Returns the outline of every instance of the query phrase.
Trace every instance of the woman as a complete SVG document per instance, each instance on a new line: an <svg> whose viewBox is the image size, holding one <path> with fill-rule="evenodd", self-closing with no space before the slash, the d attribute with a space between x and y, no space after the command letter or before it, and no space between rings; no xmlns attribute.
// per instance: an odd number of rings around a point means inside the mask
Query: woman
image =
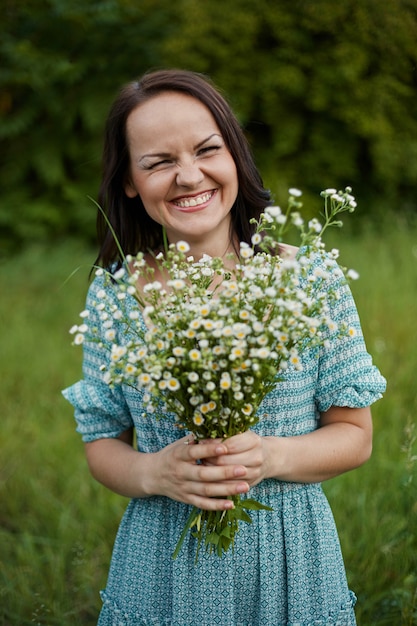
<svg viewBox="0 0 417 626"><path fill-rule="evenodd" d="M275 626L355 624L354 609L355 596L349 591L334 522L320 482L362 465L370 456L372 441L371 403L380 397L386 385L366 351L355 306L347 286L342 284L333 315L357 328L356 337L347 343L335 340L321 351L320 359L305 353L302 372L292 370L261 405L262 418L252 430L223 441L193 443L166 417L162 420L142 417L141 394L127 387L109 388L103 381L99 365L108 357L103 327L103 343L85 345L84 378L63 393L75 407L78 430L85 440L88 463L94 477L113 491L131 498L117 535L99 625L161 624L173 626ZM105 137L103 178L99 198L125 254L142 250L160 282L165 281L154 262L154 253L162 249L162 226L170 242L187 241L196 260L205 253L227 259L232 271L240 241L249 242L252 234L251 217L258 217L269 202L243 134L226 101L204 77L191 72L172 70L150 73L123 88L110 113ZM227 496L250 492L251 496L274 508L273 513L253 512L253 525L242 524L233 549L221 559L201 552L196 566L194 540L190 535L176 561L170 558L192 505L206 510L225 510L232 505ZM117 267L122 261L106 220L99 214L100 251L97 261L105 267ZM104 283L97 276L90 287L87 306L94 315L93 303ZM89 318L89 323L103 326L103 320ZM137 450L133 446L133 429L137 437Z"/></svg>

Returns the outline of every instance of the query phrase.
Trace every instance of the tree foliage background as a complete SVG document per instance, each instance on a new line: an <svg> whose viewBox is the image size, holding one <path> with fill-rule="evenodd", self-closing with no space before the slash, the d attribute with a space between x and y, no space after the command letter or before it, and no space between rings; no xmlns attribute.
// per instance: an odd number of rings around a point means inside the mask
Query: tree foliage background
<svg viewBox="0 0 417 626"><path fill-rule="evenodd" d="M120 86L151 68L181 67L207 73L227 95L247 133L265 181L281 202L289 186L297 186L314 195L324 187L352 186L364 213L377 221L382 211L417 212L417 0L235 0L8 0L1 0L0 79L0 250L7 254L35 240L49 241L72 235L89 240L94 238L95 208L87 196L95 196L100 172L102 130L109 106Z"/></svg>

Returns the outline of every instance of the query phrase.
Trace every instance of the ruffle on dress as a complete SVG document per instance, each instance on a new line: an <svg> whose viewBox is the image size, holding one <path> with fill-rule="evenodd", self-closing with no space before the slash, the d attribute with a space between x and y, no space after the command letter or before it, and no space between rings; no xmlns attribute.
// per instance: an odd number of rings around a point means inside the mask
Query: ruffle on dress
<svg viewBox="0 0 417 626"><path fill-rule="evenodd" d="M209 621L205 624L200 622L196 625L189 623L188 625L175 623L170 617L162 620L155 616L145 617L137 613L131 615L119 608L116 602L112 600L104 590L100 594L103 602L103 606L97 626L209 626L213 626L213 622ZM276 624L273 626L354 626L356 622L354 617L353 610L357 600L356 596L351 590L349 599L336 615L333 611L321 619L310 621L294 621L283 624ZM257 625L250 623L239 622L235 624L220 624L216 621L217 626L262 626L261 624Z"/></svg>

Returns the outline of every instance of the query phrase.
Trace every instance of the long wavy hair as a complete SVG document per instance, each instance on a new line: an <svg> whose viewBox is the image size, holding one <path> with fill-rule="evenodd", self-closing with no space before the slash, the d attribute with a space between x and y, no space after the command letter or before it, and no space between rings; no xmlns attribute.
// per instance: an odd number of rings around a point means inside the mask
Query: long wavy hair
<svg viewBox="0 0 417 626"><path fill-rule="evenodd" d="M125 192L125 185L129 171L130 161L126 132L127 118L136 107L163 92L172 91L187 94L203 103L210 111L235 162L238 178L238 195L231 209L231 237L249 243L253 232L253 226L250 222L251 218L258 218L260 213L271 203L269 192L264 188L261 177L256 167L246 138L234 114L226 100L206 77L198 73L184 70L169 69L145 73L140 80L129 83L122 88L110 110L105 129L102 165L102 177L98 195L98 202L101 208L97 216L97 228L99 251L96 263L105 267L122 262L115 235L124 254L135 254L139 251L157 250L163 242L161 225L149 217L139 196L130 199Z"/></svg>

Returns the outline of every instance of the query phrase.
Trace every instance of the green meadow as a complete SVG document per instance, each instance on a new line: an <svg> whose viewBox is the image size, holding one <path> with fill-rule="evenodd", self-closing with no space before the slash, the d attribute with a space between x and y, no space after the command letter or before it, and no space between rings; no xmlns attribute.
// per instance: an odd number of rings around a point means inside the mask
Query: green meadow
<svg viewBox="0 0 417 626"><path fill-rule="evenodd" d="M104 587L114 536L127 500L112 494L90 478L79 436L75 432L71 406L60 396L61 389L80 378L81 350L72 346L68 330L83 309L89 268L94 252L73 241L60 241L49 247L31 248L0 264L0 329L0 622L1 626L52 625L60 626L95 625L100 605L99 590ZM325 487L337 522L351 588L358 595L357 618L359 626L417 624L417 330L417 226L393 218L384 226L362 228L360 234L339 233L332 235L332 243L341 249L341 263L359 271L361 280L352 284L369 350L389 383L385 398L374 405L374 451L371 460L361 468L326 483Z"/></svg>

